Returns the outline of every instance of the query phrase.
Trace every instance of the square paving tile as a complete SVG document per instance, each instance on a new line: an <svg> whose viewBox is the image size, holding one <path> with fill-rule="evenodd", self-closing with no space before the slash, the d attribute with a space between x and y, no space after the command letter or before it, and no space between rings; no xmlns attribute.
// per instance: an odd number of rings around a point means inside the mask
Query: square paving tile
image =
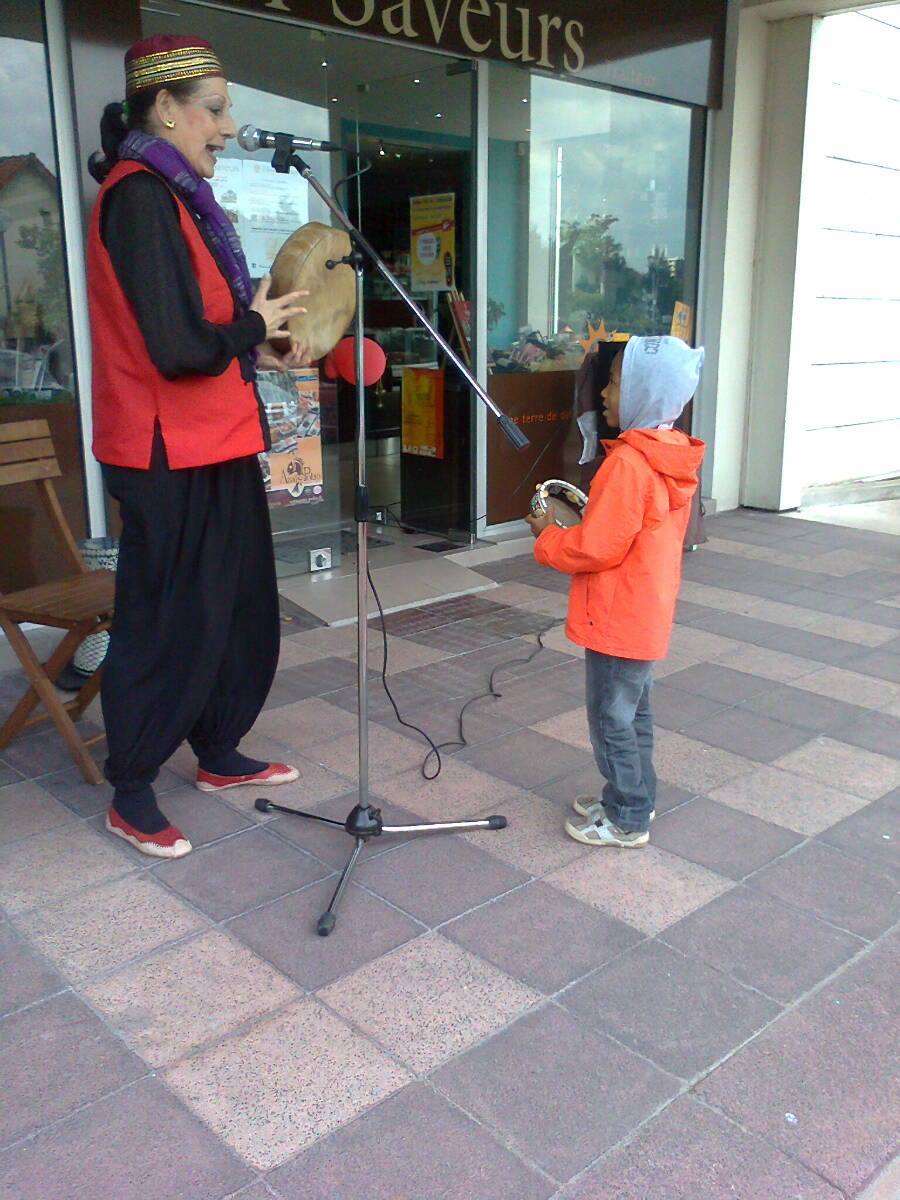
<svg viewBox="0 0 900 1200"><path fill-rule="evenodd" d="M713 901L703 909L688 916L664 932L661 939L683 953L703 960L742 983L757 989L781 1003L788 1003L834 972L865 945L859 939L831 927L810 914L745 887L739 887Z"/></svg>
<svg viewBox="0 0 900 1200"><path fill-rule="evenodd" d="M817 834L866 805L866 801L861 797L776 767L760 765L748 773L710 790L709 796L718 802L805 835Z"/></svg>
<svg viewBox="0 0 900 1200"><path fill-rule="evenodd" d="M537 787L551 779L569 772L592 761L591 752L537 732L522 729L488 743L462 752L459 758L475 767L523 787Z"/></svg>
<svg viewBox="0 0 900 1200"><path fill-rule="evenodd" d="M900 684L900 653L894 652L880 648L852 660L848 665L848 669L896 684ZM19 765L13 761L14 766Z"/></svg>
<svg viewBox="0 0 900 1200"><path fill-rule="evenodd" d="M685 729L686 736L756 761L769 762L806 744L812 736L808 730L770 719L741 706L720 711Z"/></svg>
<svg viewBox="0 0 900 1200"><path fill-rule="evenodd" d="M368 1200L398 1200L402 1197L431 1197L443 1200L546 1200L555 1188L547 1180L526 1166L491 1136L489 1132L425 1086L414 1082L351 1124L321 1141L267 1177L279 1196L309 1200L340 1200L363 1196Z"/></svg>
<svg viewBox="0 0 900 1200"><path fill-rule="evenodd" d="M453 758L445 761L438 777L432 780L423 779L420 769L405 772L390 781L389 799L394 803L417 814L426 821L453 821L483 817L497 812L502 813L504 800L517 793L518 789L512 784Z"/></svg>
<svg viewBox="0 0 900 1200"><path fill-rule="evenodd" d="M483 1122L499 1131L508 1146L535 1162L559 1181L565 1181L632 1130L678 1090L678 1082L599 1033L590 1038L589 1051L583 1024L553 1005L546 1005L437 1072L433 1079L441 1092Z"/></svg>
<svg viewBox="0 0 900 1200"><path fill-rule="evenodd" d="M593 752L589 734L586 708L582 705L569 711L555 715L530 726L535 732L590 752Z"/></svg>
<svg viewBox="0 0 900 1200"><path fill-rule="evenodd" d="M849 704L867 708L880 708L896 699L900 699L900 686L866 675L835 667L826 667L794 681L793 687L843 701Z"/></svg>
<svg viewBox="0 0 900 1200"><path fill-rule="evenodd" d="M237 1190L253 1173L172 1096L159 1080L147 1078L89 1107L0 1156L0 1195L21 1200L97 1200L101 1197L118 1200L216 1200Z"/></svg>
<svg viewBox="0 0 900 1200"><path fill-rule="evenodd" d="M711 789L752 769L752 761L723 749L711 746L680 734L664 730L657 730L655 734L654 755L654 765L660 778L684 788L693 794L708 793Z"/></svg>
<svg viewBox="0 0 900 1200"><path fill-rule="evenodd" d="M165 950L84 988L85 995L132 1047L153 1067L165 1066L207 1042L233 1030L243 1022L283 1005L298 996L295 986L233 938L214 929L180 945Z"/></svg>
<svg viewBox="0 0 900 1200"><path fill-rule="evenodd" d="M841 729L861 716L868 716L867 710L859 706L797 686L784 686L744 702L737 711L758 713L773 721L817 733L829 733L836 730L839 737Z"/></svg>
<svg viewBox="0 0 900 1200"><path fill-rule="evenodd" d="M744 645L718 660L721 666L759 676L777 682L792 682L799 687L796 681L821 668L823 664L763 647Z"/></svg>
<svg viewBox="0 0 900 1200"><path fill-rule="evenodd" d="M356 716L321 698L314 697L266 711L257 719L254 727L257 731L290 748L314 757L319 746L335 738L354 731L357 725Z"/></svg>
<svg viewBox="0 0 900 1200"><path fill-rule="evenodd" d="M655 845L735 880L741 879L800 843L800 836L782 827L743 813L704 797L700 797L663 816L654 824L652 836Z"/></svg>
<svg viewBox="0 0 900 1200"><path fill-rule="evenodd" d="M483 831L477 845L450 835L417 838L393 852L370 859L357 870L356 879L363 886L428 926L435 926L528 881L529 875L486 852L481 843L491 844L504 836L506 831Z"/></svg>
<svg viewBox="0 0 900 1200"><path fill-rule="evenodd" d="M545 877L547 883L649 934L654 934L733 887L732 882L704 868L651 845L638 851L592 848L589 854Z"/></svg>
<svg viewBox="0 0 900 1200"><path fill-rule="evenodd" d="M43 833L63 825L75 823L75 819L70 811L38 784L29 780L0 788L0 846L4 846L33 835Z"/></svg>
<svg viewBox="0 0 900 1200"><path fill-rule="evenodd" d="M344 977L318 992L324 1001L417 1072L427 1072L509 1022L541 999L538 993L441 936L433 933L418 939Z"/></svg>
<svg viewBox="0 0 900 1200"><path fill-rule="evenodd" d="M819 842L809 842L795 852L768 866L754 876L750 886L786 902L811 911L821 918L862 937L874 939L900 919L900 900L897 890L900 879L900 861L895 871L880 870L877 865L849 856Z"/></svg>
<svg viewBox="0 0 900 1200"><path fill-rule="evenodd" d="M819 840L852 855L873 861L891 871L897 871L897 846L900 841L900 791L896 791L882 799L871 804L821 834Z"/></svg>
<svg viewBox="0 0 900 1200"><path fill-rule="evenodd" d="M127 873L128 866L106 836L102 837L78 823L68 824L46 833L33 836L20 843L0 848L0 902L10 913L18 913L34 907L55 902L85 887L98 884Z"/></svg>
<svg viewBox="0 0 900 1200"><path fill-rule="evenodd" d="M409 1073L311 997L255 1024L249 1031L228 1039L170 1069L165 1076L172 1090L230 1146L255 1168L265 1171L281 1164L318 1139L334 1131L411 1081Z"/></svg>
<svg viewBox="0 0 900 1200"><path fill-rule="evenodd" d="M3 761L27 778L38 778L49 773L63 770L72 766L73 760L65 743L54 726L16 738L3 750ZM99 728L85 719L75 725L82 737L91 737L101 732ZM106 756L105 743L98 743L89 748L89 754L99 762Z"/></svg>
<svg viewBox="0 0 900 1200"><path fill-rule="evenodd" d="M372 788L383 788L387 786L387 781L406 770L420 766L428 747L392 731L373 724L369 731L369 778ZM314 754L320 764L330 770L341 774L353 782L357 781L359 760L357 732L343 735L320 746Z"/></svg>
<svg viewBox="0 0 900 1200"><path fill-rule="evenodd" d="M689 1079L708 1068L774 1019L781 1010L776 1003L747 989L701 961L679 954L653 939L640 944L562 994L561 1003L579 1019L611 1035L668 1072Z"/></svg>
<svg viewBox="0 0 900 1200"><path fill-rule="evenodd" d="M853 745L882 755L900 759L900 717L886 712L869 712L832 732L844 743Z"/></svg>
<svg viewBox="0 0 900 1200"><path fill-rule="evenodd" d="M316 935L316 921L327 907L335 888L336 879L329 879L313 885L235 919L228 924L228 931L307 990L316 989L385 954L424 931L422 926L373 895L351 883L341 901L338 911L338 935L323 939Z"/></svg>
<svg viewBox="0 0 900 1200"><path fill-rule="evenodd" d="M329 871L324 865L261 828L253 828L154 869L154 876L217 921L236 915L323 877Z"/></svg>
<svg viewBox="0 0 900 1200"><path fill-rule="evenodd" d="M900 761L843 743L830 738L820 737L777 760L774 765L870 800L877 799L900 785Z"/></svg>
<svg viewBox="0 0 900 1200"><path fill-rule="evenodd" d="M5 1018L0 1025L0 1077L3 1081L4 1103L0 1112L0 1147L8 1145L142 1075L146 1069L78 998L65 992Z"/></svg>
<svg viewBox="0 0 900 1200"><path fill-rule="evenodd" d="M703 721L722 710L721 702L670 686L666 683L658 683L652 688L651 703L654 725L676 731Z"/></svg>
<svg viewBox="0 0 900 1200"><path fill-rule="evenodd" d="M206 926L204 918L179 900L145 873L98 886L54 905L32 911L20 918L20 926L49 960L70 980L79 981L108 970Z"/></svg>
<svg viewBox="0 0 900 1200"><path fill-rule="evenodd" d="M503 813L509 821L507 828L496 833L474 832L461 835L463 839L494 856L534 876L542 876L590 852L590 848L579 844L565 834L563 826L563 815L558 804L529 792L524 791L503 801Z"/></svg>
<svg viewBox="0 0 900 1200"><path fill-rule="evenodd" d="M646 1125L629 1144L614 1150L562 1193L564 1200L623 1200L628 1196L644 1200L721 1200L728 1195L745 1200L794 1200L843 1200L840 1192L782 1152L689 1097L681 1097Z"/></svg>
<svg viewBox="0 0 900 1200"><path fill-rule="evenodd" d="M749 1131L766 1139L827 1178L848 1195L854 1195L896 1149L896 1117L900 1100L896 1029L897 1007L897 945L895 939L875 946L828 985L768 1029L698 1086L699 1095Z"/></svg>
<svg viewBox="0 0 900 1200"><path fill-rule="evenodd" d="M0 1016L41 999L66 987L66 983L6 921L0 920Z"/></svg>
<svg viewBox="0 0 900 1200"><path fill-rule="evenodd" d="M642 935L632 927L538 880L465 915L442 928L444 935L512 976L547 995L552 995L568 984L607 962L640 939Z"/></svg>

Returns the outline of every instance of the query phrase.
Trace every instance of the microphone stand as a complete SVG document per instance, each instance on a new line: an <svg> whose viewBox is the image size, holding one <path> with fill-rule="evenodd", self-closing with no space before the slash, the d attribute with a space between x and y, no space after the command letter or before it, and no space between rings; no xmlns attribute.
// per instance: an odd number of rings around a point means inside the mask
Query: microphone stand
<svg viewBox="0 0 900 1200"><path fill-rule="evenodd" d="M376 268L447 355L495 417L506 436L518 450L530 444L526 436L494 402L339 205L294 150L290 135L276 135L276 147L271 166L280 173L288 173L292 166L302 175L351 237L352 252L343 259L326 263L330 270L343 263L353 267L356 277L355 345L357 477L354 518L357 525L358 711L358 738L359 766L357 803L344 822L284 806L263 798L256 799L255 808L262 813L276 812L316 821L342 829L356 841L326 911L317 920L317 934L327 938L335 927L337 907L362 850L368 841L384 834L441 833L476 830L501 830L508 824L501 814L478 820L397 825L384 824L380 810L370 803L368 772L368 524L370 515L367 486L364 360L363 280L366 263Z"/></svg>

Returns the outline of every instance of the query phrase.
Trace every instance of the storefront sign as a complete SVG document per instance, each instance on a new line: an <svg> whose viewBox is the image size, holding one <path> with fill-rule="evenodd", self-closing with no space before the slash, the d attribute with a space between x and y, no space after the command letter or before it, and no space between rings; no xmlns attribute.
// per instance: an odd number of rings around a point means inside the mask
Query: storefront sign
<svg viewBox="0 0 900 1200"><path fill-rule="evenodd" d="M260 372L258 384L268 416L272 444L269 453L260 456L266 488L270 495L270 503L278 505L315 503L324 500L324 488L318 371L314 368L305 368L282 375L275 372Z"/></svg>
<svg viewBox="0 0 900 1200"><path fill-rule="evenodd" d="M619 77L608 81L662 95L669 94L666 75L683 71L684 63L665 64L658 54L674 48L689 49L707 43L711 53L689 65L691 72L700 71L698 102L718 103L726 7L725 0L655 0L654 5L640 5L628 0L534 0L338 0L230 0L233 7L283 15L348 32L403 41L469 57L483 57L555 72L598 77L595 70L605 64L619 64Z"/></svg>
<svg viewBox="0 0 900 1200"><path fill-rule="evenodd" d="M440 459L444 458L444 375L442 370L410 367L403 369L402 388L402 453Z"/></svg>
<svg viewBox="0 0 900 1200"><path fill-rule="evenodd" d="M455 193L410 197L411 259L411 282L413 291L454 289L455 272Z"/></svg>

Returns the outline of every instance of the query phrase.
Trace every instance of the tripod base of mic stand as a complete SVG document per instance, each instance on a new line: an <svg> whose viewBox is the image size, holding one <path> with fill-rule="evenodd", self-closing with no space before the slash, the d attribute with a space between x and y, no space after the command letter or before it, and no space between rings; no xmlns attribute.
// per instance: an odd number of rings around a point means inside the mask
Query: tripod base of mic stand
<svg viewBox="0 0 900 1200"><path fill-rule="evenodd" d="M449 833L479 830L500 830L507 827L507 819L501 815L493 815L482 819L465 821L420 823L408 825L384 825L381 810L371 805L356 805L344 822L280 805L264 798L258 798L254 808L263 813L276 812L305 819L313 820L339 828L355 838L355 846L344 868L326 912L320 916L317 925L318 936L327 937L333 931L336 921L336 910L362 849L370 839L386 834Z"/></svg>

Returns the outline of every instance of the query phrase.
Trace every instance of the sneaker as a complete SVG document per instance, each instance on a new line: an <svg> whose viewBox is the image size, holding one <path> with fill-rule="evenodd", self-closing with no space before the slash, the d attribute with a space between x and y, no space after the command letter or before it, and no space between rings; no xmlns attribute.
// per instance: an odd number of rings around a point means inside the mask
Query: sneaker
<svg viewBox="0 0 900 1200"><path fill-rule="evenodd" d="M270 763L261 771L251 774L235 776L222 776L198 768L197 777L195 786L201 791L214 792L247 785L276 785L290 783L300 778L298 768L282 763Z"/></svg>
<svg viewBox="0 0 900 1200"><path fill-rule="evenodd" d="M589 795L584 795L576 798L572 806L577 813L598 824L607 818L602 802ZM652 808L649 818L651 822L655 819L656 811Z"/></svg>
<svg viewBox="0 0 900 1200"><path fill-rule="evenodd" d="M603 847L610 846L624 848L640 848L649 844L649 835L648 831L638 832L624 832L608 820L599 825L593 822L580 825L569 819L565 823L565 832L575 840L587 845Z"/></svg>
<svg viewBox="0 0 900 1200"><path fill-rule="evenodd" d="M172 859L183 857L192 851L192 845L180 830L170 824L162 831L152 834L142 832L123 819L114 809L110 808L106 814L105 826L108 832L125 840L141 852L149 856Z"/></svg>

